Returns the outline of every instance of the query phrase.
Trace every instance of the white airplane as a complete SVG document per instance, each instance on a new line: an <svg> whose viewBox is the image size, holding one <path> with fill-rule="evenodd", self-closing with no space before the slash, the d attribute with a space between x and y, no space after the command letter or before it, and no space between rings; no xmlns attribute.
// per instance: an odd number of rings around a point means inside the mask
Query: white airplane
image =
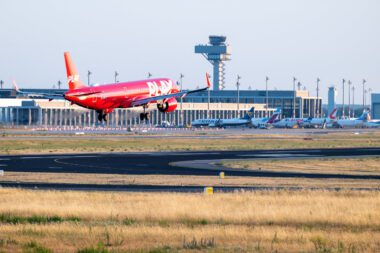
<svg viewBox="0 0 380 253"><path fill-rule="evenodd" d="M297 118L285 118L281 120L272 124L273 127L278 128L297 128L302 120L303 119Z"/></svg>
<svg viewBox="0 0 380 253"><path fill-rule="evenodd" d="M380 128L380 120L370 120L366 122L365 121L364 127L369 128Z"/></svg>
<svg viewBox="0 0 380 253"><path fill-rule="evenodd" d="M367 122L371 119L367 110L364 110L362 115L358 118L352 119L341 119L336 121L333 125L334 127L341 128L356 128L365 127Z"/></svg>
<svg viewBox="0 0 380 253"><path fill-rule="evenodd" d="M328 126L334 124L332 123L336 121L337 108L333 108L335 109L330 113L328 118L311 118L313 117L303 119L300 123L300 127L309 128L325 128Z"/></svg>
<svg viewBox="0 0 380 253"><path fill-rule="evenodd" d="M380 120L378 119L371 119L370 113L369 115L368 113L367 120L364 124L364 127L367 128L380 128Z"/></svg>
<svg viewBox="0 0 380 253"><path fill-rule="evenodd" d="M194 127L216 127L237 126L250 126L250 121L254 114L254 108L252 107L246 114L243 118L222 119L200 119L192 121L191 125Z"/></svg>
<svg viewBox="0 0 380 253"><path fill-rule="evenodd" d="M251 120L251 124L254 128L258 128L265 129L270 127L270 125L274 123L278 118L281 114L281 108L277 108L274 112L272 116L270 118L264 117L266 118L252 118Z"/></svg>

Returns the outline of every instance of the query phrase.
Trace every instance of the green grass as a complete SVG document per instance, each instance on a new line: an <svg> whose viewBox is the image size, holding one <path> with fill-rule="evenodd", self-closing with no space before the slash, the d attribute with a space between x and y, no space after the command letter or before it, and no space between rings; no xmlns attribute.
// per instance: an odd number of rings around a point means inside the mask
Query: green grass
<svg viewBox="0 0 380 253"><path fill-rule="evenodd" d="M23 253L53 253L53 251L36 243L35 241L30 241L32 242L27 243L24 247Z"/></svg>
<svg viewBox="0 0 380 253"><path fill-rule="evenodd" d="M34 215L29 217L15 216L17 215L7 214L0 214L0 223L13 224L41 224L56 223L60 223L65 221L70 222L78 222L82 219L75 217L62 218L58 216L44 216Z"/></svg>

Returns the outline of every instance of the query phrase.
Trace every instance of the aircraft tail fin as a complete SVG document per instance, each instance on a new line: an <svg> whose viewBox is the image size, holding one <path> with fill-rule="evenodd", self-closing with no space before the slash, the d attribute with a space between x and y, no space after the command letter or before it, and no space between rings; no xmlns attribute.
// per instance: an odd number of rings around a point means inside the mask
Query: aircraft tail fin
<svg viewBox="0 0 380 253"><path fill-rule="evenodd" d="M369 112L366 110L364 110L362 115L357 119L359 120L363 120L364 121L369 120L370 116L369 118Z"/></svg>
<svg viewBox="0 0 380 253"><path fill-rule="evenodd" d="M336 119L337 109L338 108L334 108L332 112L329 114L329 118L332 120Z"/></svg>
<svg viewBox="0 0 380 253"><path fill-rule="evenodd" d="M79 75L73 63L69 52L65 52L64 55L65 63L67 74L69 89L70 90L74 90L85 86L79 79Z"/></svg>
<svg viewBox="0 0 380 253"><path fill-rule="evenodd" d="M274 112L272 116L270 116L272 117L268 119L267 123L271 124L274 123L275 120L277 120L281 113L281 108L277 108Z"/></svg>
<svg viewBox="0 0 380 253"><path fill-rule="evenodd" d="M12 83L12 85L14 89L16 92L20 92L20 90L15 80L13 80Z"/></svg>
<svg viewBox="0 0 380 253"><path fill-rule="evenodd" d="M247 112L245 116L243 116L245 117L243 118L248 120L252 118L253 116L254 118L254 112L255 108L253 107L248 111Z"/></svg>

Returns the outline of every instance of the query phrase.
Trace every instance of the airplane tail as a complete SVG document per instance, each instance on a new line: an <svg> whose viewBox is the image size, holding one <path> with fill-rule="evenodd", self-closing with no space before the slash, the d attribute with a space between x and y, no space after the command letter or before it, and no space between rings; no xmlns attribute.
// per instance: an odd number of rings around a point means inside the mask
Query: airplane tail
<svg viewBox="0 0 380 253"><path fill-rule="evenodd" d="M253 116L254 118L254 112L255 108L253 106L246 114L244 117L244 119L247 119L248 120L252 118Z"/></svg>
<svg viewBox="0 0 380 253"><path fill-rule="evenodd" d="M271 117L270 119L266 122L270 124L274 123L275 119L276 121L279 116L280 116L281 112L281 108L277 108Z"/></svg>
<svg viewBox="0 0 380 253"><path fill-rule="evenodd" d="M336 119L337 109L338 108L334 108L333 110L329 115L329 119L333 120Z"/></svg>
<svg viewBox="0 0 380 253"><path fill-rule="evenodd" d="M369 114L367 110L364 110L362 115L357 119L360 120L366 121L370 119L370 118Z"/></svg>
<svg viewBox="0 0 380 253"><path fill-rule="evenodd" d="M69 90L73 90L86 86L79 80L79 76L74 64L73 63L69 52L65 52L64 55L66 68L68 81L69 89Z"/></svg>
<svg viewBox="0 0 380 253"><path fill-rule="evenodd" d="M15 80L13 80L12 83L12 85L14 89L16 92L20 92L20 90Z"/></svg>

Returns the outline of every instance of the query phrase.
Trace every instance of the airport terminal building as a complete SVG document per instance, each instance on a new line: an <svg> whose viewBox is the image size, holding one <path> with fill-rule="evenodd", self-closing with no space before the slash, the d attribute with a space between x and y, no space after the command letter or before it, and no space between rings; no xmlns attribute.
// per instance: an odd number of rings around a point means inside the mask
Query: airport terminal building
<svg viewBox="0 0 380 253"><path fill-rule="evenodd" d="M170 113L160 113L153 104L151 108L150 124L154 125L159 125L166 121L176 125L190 125L193 120L209 118L232 118L243 117L247 111L253 107L255 108L254 117L264 117L266 110L266 91L256 90L243 90L239 92L239 103L237 103L237 91L231 90L221 90L217 91L210 91L210 103L208 103L208 92L201 92L188 95L183 100L182 106L179 99L177 110ZM93 127L98 125L96 111L86 109L75 105L71 105L68 101L60 100L49 101L44 99L16 98L16 94L14 90L0 90L0 123L6 125L12 125L16 126L21 125L47 127L61 127L65 126L76 127ZM291 117L293 109L293 91L282 91L272 90L268 92L268 112L270 116L276 108L282 108L282 117ZM296 117L313 117L317 115L318 111L321 112L322 98L309 97L308 91L301 91L296 91ZM130 127L140 124L139 114L142 108L138 108L120 109L116 109L109 115L108 126L117 127ZM66 90L48 89L24 89L23 91L29 92L46 93L62 93Z"/></svg>
<svg viewBox="0 0 380 253"><path fill-rule="evenodd" d="M371 96L371 115L372 119L380 119L380 93L372 93Z"/></svg>

